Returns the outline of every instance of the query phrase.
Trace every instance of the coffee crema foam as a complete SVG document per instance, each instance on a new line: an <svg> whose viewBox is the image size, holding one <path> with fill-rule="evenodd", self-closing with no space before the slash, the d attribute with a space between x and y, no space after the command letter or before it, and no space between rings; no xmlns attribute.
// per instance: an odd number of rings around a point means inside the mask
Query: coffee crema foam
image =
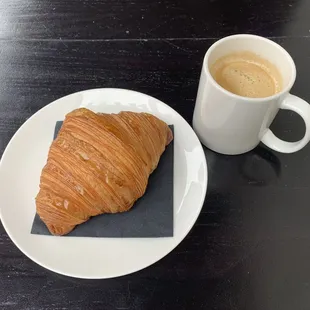
<svg viewBox="0 0 310 310"><path fill-rule="evenodd" d="M282 87L282 77L276 66L252 52L245 51L243 52L238 52L232 53L218 59L210 68L211 74L217 83L225 89L237 95L245 97L256 98L262 98L271 96L281 91Z"/></svg>

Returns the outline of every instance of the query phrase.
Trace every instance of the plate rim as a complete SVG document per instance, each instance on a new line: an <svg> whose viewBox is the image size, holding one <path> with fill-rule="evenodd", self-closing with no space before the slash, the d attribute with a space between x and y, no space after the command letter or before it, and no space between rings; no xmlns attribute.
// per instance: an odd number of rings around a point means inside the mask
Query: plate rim
<svg viewBox="0 0 310 310"><path fill-rule="evenodd" d="M203 191L201 195L200 205L197 214L192 222L181 237L166 253L158 258L157 257L141 267L137 268L133 268L133 270L127 270L126 273L119 273L107 276L99 275L95 277L93 276L88 276L63 272L49 266L32 256L27 250L23 249L23 246L18 244L17 240L10 234L10 230L3 220L2 213L2 209L0 204L0 219L6 233L10 238L16 247L27 257L38 265L57 274L67 276L72 278L87 279L108 279L120 277L135 273L149 267L164 258L176 248L186 237L194 226L201 212L206 197L208 185L208 168L207 161L203 147L197 135L192 127L183 117L183 116L167 104L153 96L138 91L121 88L108 88L95 88L83 90L68 94L62 97L56 99L42 107L24 122L13 135L5 148L0 161L0 174L3 162L7 155L6 155L14 139L33 118L37 117L45 110L49 108L60 100L63 100L68 97L82 93L98 91L112 91L129 92L155 100L170 110L183 120L189 130L191 130L198 142L199 150L202 154L202 162L205 176L205 180L203 183ZM142 238L145 239L154 239L152 238ZM175 234L174 236L170 238L175 238Z"/></svg>

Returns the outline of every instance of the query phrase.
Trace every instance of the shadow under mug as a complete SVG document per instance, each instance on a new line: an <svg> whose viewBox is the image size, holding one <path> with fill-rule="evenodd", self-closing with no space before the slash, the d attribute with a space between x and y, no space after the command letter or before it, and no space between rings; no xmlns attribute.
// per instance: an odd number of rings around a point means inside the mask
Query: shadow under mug
<svg viewBox="0 0 310 310"><path fill-rule="evenodd" d="M293 153L303 148L310 140L310 105L300 98L289 93L295 81L296 75L296 68L293 60L286 50L271 40L255 35L240 34L226 37L218 41L211 46L205 55L200 79L193 120L193 127L202 143L212 150L222 154L233 155L241 154L250 151L262 142L271 149L284 153ZM282 91L272 96L263 98L251 98L239 96L224 89L211 76L209 68L218 59L228 54L242 51L248 51L256 54L272 63L278 68L283 80L283 86ZM287 142L277 138L269 128L279 109L291 110L299 114L304 120L306 127L305 136L298 142Z"/></svg>

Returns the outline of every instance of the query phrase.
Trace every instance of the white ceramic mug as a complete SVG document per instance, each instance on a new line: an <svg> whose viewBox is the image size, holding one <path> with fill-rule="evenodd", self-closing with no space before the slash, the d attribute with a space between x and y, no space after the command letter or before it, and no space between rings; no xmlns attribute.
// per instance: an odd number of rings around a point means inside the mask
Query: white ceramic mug
<svg viewBox="0 0 310 310"><path fill-rule="evenodd" d="M303 148L310 141L310 107L307 102L289 93L295 81L296 75L296 68L293 59L281 46L272 41L265 38L253 35L233 35L222 39L213 44L205 55L199 85L193 120L193 127L202 143L209 148L219 153L234 155L244 153L256 147L261 141L271 149L285 153L295 152ZM222 88L211 76L209 68L218 58L237 51L250 51L273 63L278 69L282 76L283 82L283 87L282 91L272 96L263 98L251 98L238 96ZM305 122L306 128L304 137L299 142L286 142L276 137L269 128L279 109L291 110L299 114Z"/></svg>

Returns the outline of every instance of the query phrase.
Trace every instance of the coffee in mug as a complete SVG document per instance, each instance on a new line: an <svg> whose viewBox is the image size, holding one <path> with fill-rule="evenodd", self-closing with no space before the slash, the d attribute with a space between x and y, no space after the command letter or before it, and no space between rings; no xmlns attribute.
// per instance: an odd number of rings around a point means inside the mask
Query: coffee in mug
<svg viewBox="0 0 310 310"><path fill-rule="evenodd" d="M212 150L220 153L232 155L241 154L253 149L261 142L274 150L285 153L295 152L303 148L310 140L310 105L300 98L289 93L295 81L296 75L296 70L294 62L290 55L281 46L270 40L259 36L244 34L226 37L214 43L205 54L199 84L193 119L193 127L202 143ZM275 136L269 127L280 109L291 110L299 114L304 120L306 127L305 135L300 141L292 142L284 141Z"/></svg>
<svg viewBox="0 0 310 310"><path fill-rule="evenodd" d="M210 72L216 82L225 89L237 95L245 97L258 98L269 97L281 91L282 85L282 77L276 66L267 60L249 51L242 51L229 54L218 59L210 68Z"/></svg>

